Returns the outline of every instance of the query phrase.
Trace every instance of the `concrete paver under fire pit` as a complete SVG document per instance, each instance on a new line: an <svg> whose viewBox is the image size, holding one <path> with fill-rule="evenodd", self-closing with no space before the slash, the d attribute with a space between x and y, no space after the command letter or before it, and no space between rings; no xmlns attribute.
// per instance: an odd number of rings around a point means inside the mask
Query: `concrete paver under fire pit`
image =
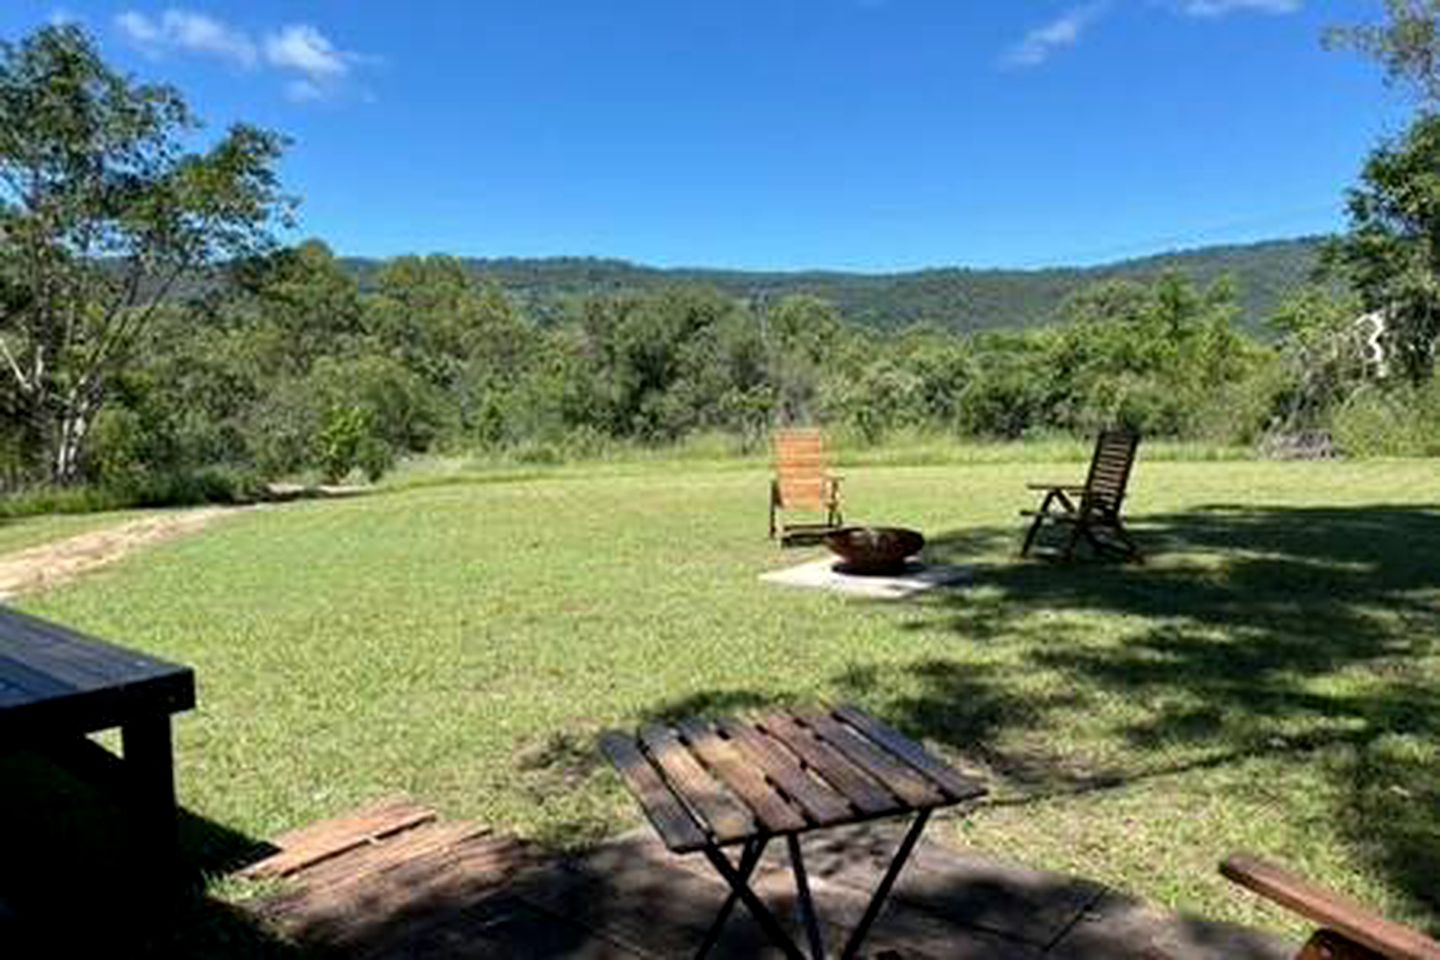
<svg viewBox="0 0 1440 960"><path fill-rule="evenodd" d="M837 559L828 555L796 566L763 574L758 578L765 582L784 586L823 589L847 595L871 599L893 600L911 598L933 590L967 582L973 573L969 567L912 562L901 572L884 575L855 575L836 569Z"/></svg>

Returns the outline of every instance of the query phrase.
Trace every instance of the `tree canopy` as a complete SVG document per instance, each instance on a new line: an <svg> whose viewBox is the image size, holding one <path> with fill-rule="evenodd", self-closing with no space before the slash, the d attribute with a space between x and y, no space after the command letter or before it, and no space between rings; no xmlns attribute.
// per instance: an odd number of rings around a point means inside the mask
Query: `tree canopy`
<svg viewBox="0 0 1440 960"><path fill-rule="evenodd" d="M1406 90L1416 98L1427 113L1440 107L1440 0L1385 0L1386 18L1380 23L1332 27L1325 35L1326 45L1338 49L1353 49L1378 62L1385 72L1387 81Z"/></svg>
<svg viewBox="0 0 1440 960"><path fill-rule="evenodd" d="M44 27L18 44L0 44L0 354L10 416L29 436L28 448L44 458L51 478L64 484L77 479L90 428L115 372L127 363L161 302L183 277L212 262L251 255L270 243L269 227L287 210L273 171L283 140L274 134L244 125L235 126L204 153L185 152L181 138L197 126L181 95L171 87L136 82L109 69L83 30L64 25Z"/></svg>

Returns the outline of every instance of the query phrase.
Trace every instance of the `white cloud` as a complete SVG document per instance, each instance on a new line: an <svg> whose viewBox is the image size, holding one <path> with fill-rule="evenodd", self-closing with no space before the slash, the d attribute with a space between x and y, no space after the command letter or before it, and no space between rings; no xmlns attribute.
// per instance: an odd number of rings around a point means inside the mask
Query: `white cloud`
<svg viewBox="0 0 1440 960"><path fill-rule="evenodd" d="M1106 12L1108 4L1104 2L1096 2L1073 8L1051 21L1032 30L1004 56L1003 60L1007 65L1015 67L1035 67L1045 62L1057 51L1074 46L1080 42L1086 29Z"/></svg>
<svg viewBox="0 0 1440 960"><path fill-rule="evenodd" d="M302 103L312 102L325 99L327 94L325 88L307 79L296 79L288 82L285 87L286 97L293 102Z"/></svg>
<svg viewBox="0 0 1440 960"><path fill-rule="evenodd" d="M131 9L116 15L114 25L120 34L149 56L177 53L211 56L245 68L267 68L289 77L284 85L285 96L294 102L309 102L326 99L341 92L354 66L369 59L338 47L316 27L306 24L288 24L267 33L259 43L248 32L207 15L171 7L156 18Z"/></svg>
<svg viewBox="0 0 1440 960"><path fill-rule="evenodd" d="M143 46L158 44L161 40L161 32L158 26L145 16L135 11L125 11L116 16L115 25L121 34L133 42Z"/></svg>
<svg viewBox="0 0 1440 960"><path fill-rule="evenodd" d="M265 43L266 58L274 66L299 71L314 79L338 79L348 74L353 56L337 49L320 31L309 25L288 25L281 30L268 36Z"/></svg>
<svg viewBox="0 0 1440 960"><path fill-rule="evenodd" d="M1003 55L1001 61L1004 66L1022 68L1036 67L1046 62L1058 51L1078 45L1089 27L1110 12L1114 0L1094 0L1089 3L1073 7L1055 19L1033 29ZM1303 8L1305 0L1148 0L1150 6L1188 17L1218 19L1231 14L1249 12L1276 15L1295 13Z"/></svg>
<svg viewBox="0 0 1440 960"><path fill-rule="evenodd" d="M1180 11L1186 15L1200 17L1219 17L1238 12L1256 12L1272 14L1285 14L1299 11L1303 5L1303 0L1183 0L1179 5Z"/></svg>
<svg viewBox="0 0 1440 960"><path fill-rule="evenodd" d="M120 32L151 55L171 50L212 56L246 67L253 67L258 61L258 47L243 31L234 28L217 19L195 12L172 8L167 10L156 20L136 11L125 11L116 17L115 23Z"/></svg>

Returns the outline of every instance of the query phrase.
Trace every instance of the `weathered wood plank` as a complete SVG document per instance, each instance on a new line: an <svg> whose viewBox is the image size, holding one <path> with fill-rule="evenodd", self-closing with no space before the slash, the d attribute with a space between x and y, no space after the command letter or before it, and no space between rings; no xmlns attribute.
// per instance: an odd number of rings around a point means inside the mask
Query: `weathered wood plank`
<svg viewBox="0 0 1440 960"><path fill-rule="evenodd" d="M711 724L698 719L690 719L679 724L678 729L692 750L725 785L748 806L758 820L772 833L786 833L803 829L807 824L802 814L775 791L766 780L762 769L754 765L731 743L722 739Z"/></svg>
<svg viewBox="0 0 1440 960"><path fill-rule="evenodd" d="M486 826L465 822L431 822L409 829L377 843L354 849L342 856L320 862L295 875L309 893L333 895L344 889L349 889L385 872L417 859L431 856L467 841L489 835L492 831Z"/></svg>
<svg viewBox="0 0 1440 960"><path fill-rule="evenodd" d="M1364 907L1331 891L1321 888L1282 868L1250 856L1233 855L1221 865L1221 873L1227 878L1386 957L1403 958L1407 960L1440 960L1440 944L1417 931L1380 917Z"/></svg>
<svg viewBox="0 0 1440 960"><path fill-rule="evenodd" d="M871 742L826 714L809 714L798 718L826 742L891 790L912 807L932 807L944 803L945 797L931 782L908 765L898 761Z"/></svg>
<svg viewBox="0 0 1440 960"><path fill-rule="evenodd" d="M615 767L667 847L678 852L689 852L703 847L707 839L702 827L678 799L640 750L632 736L612 731L601 735L599 742L600 749Z"/></svg>
<svg viewBox="0 0 1440 960"><path fill-rule="evenodd" d="M374 843L385 837L436 819L435 811L416 804L402 796L393 796L380 801L355 813L314 823L281 835L272 842L280 851L246 868L241 875L254 878L287 876L354 849Z"/></svg>
<svg viewBox="0 0 1440 960"><path fill-rule="evenodd" d="M269 923L306 944L341 948L346 955L370 955L390 937L412 937L437 915L463 914L533 862L533 852L512 838L474 835L441 845L395 853L385 867L337 884L309 885L307 872L297 875L297 888L261 903L258 911ZM408 832L381 842L376 849L394 848L409 837ZM343 855L332 863L342 866L353 857L371 853L370 847ZM447 825L455 837L465 832L462 825Z"/></svg>
<svg viewBox="0 0 1440 960"><path fill-rule="evenodd" d="M795 756L778 742L750 725L734 720L722 720L719 724L721 731L782 790L818 825L826 825L851 819L854 809L844 796L806 771Z"/></svg>
<svg viewBox="0 0 1440 960"><path fill-rule="evenodd" d="M949 799L960 801L979 797L988 792L981 784L961 774L923 749L919 744L866 713L848 705L841 705L833 711L836 717L861 731L868 738L921 772L944 792Z"/></svg>
<svg viewBox="0 0 1440 960"><path fill-rule="evenodd" d="M642 729L640 739L653 760L684 804L698 815L717 842L723 844L745 839L755 833L754 821L749 811L729 794L723 786L711 776L687 750L672 730L657 724Z"/></svg>
<svg viewBox="0 0 1440 960"><path fill-rule="evenodd" d="M904 803L830 746L816 738L809 729L799 726L791 717L781 714L773 714L758 720L755 724L796 754L811 770L826 781L852 804L866 815L877 815L905 810Z"/></svg>

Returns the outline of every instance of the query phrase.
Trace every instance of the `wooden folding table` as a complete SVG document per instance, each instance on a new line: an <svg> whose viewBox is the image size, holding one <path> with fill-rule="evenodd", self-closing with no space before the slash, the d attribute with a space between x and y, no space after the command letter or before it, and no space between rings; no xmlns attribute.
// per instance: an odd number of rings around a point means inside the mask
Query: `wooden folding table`
<svg viewBox="0 0 1440 960"><path fill-rule="evenodd" d="M805 960L806 956L750 885L750 879L771 838L785 837L797 893L797 911L811 958L822 960L826 951L811 895L799 840L801 834L887 817L912 816L911 825L839 957L848 960L857 954L934 810L977 799L986 788L933 756L920 745L853 706L811 713L778 712L755 719L710 721L692 718L672 725L648 725L637 735L607 732L599 742L669 850L677 854L702 853L732 890L697 951L703 958L714 945L737 902L744 904L767 936L792 960ZM738 862L733 862L723 848L739 846Z"/></svg>

